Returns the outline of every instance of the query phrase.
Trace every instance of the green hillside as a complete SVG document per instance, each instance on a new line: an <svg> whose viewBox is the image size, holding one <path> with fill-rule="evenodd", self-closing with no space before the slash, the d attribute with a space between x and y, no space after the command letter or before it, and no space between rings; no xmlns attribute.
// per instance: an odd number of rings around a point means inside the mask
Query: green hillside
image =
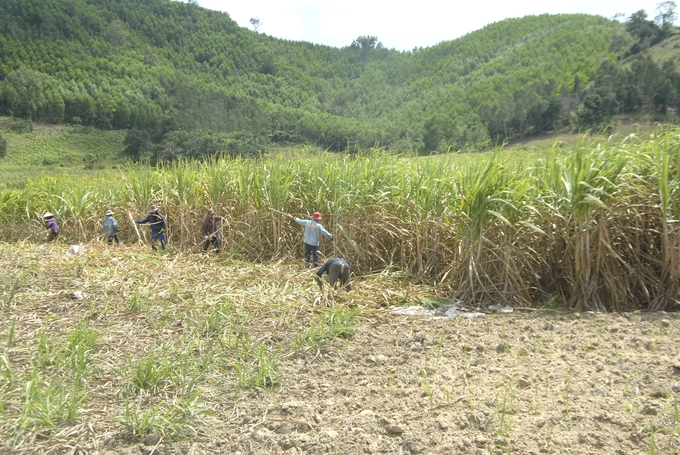
<svg viewBox="0 0 680 455"><path fill-rule="evenodd" d="M677 66L680 62L680 34L673 34L659 43L649 47L644 53L648 55L658 64L662 66L665 61L673 60ZM620 63L622 67L630 67L633 62L639 58L639 54L635 54L622 59Z"/></svg>
<svg viewBox="0 0 680 455"><path fill-rule="evenodd" d="M126 132L122 130L112 130L104 131L90 127L67 125L36 124L32 133L27 132L27 121L0 117L0 136L6 140L8 150L6 156L0 160L0 190L24 185L28 178L35 177L43 173L82 172L95 168L100 172L103 167L118 164L124 164L124 159L120 156Z"/></svg>
<svg viewBox="0 0 680 455"><path fill-rule="evenodd" d="M92 128L84 127L39 125L35 128L33 134L25 134L25 122L14 121L4 117L0 117L0 132L7 141L15 148L21 150L21 154L8 153L4 162L6 166L41 166L58 165L71 167L78 166L82 167L88 164L95 168L99 162L113 158L122 148L125 133L119 130L107 131L100 131Z"/></svg>
<svg viewBox="0 0 680 455"><path fill-rule="evenodd" d="M614 86L611 78L595 87L603 63L611 64L636 41L623 24L600 17L583 15L542 15L500 21L461 38L407 53L384 48L376 37L362 36L341 49L274 38L239 27L227 14L171 0L4 0L0 7L0 114L53 123L91 126L103 130L131 130L125 141L126 153L134 159L147 156L157 159L204 156L218 151L232 155L259 154L272 144L314 144L331 150L364 149L378 144L394 151L430 152L451 149L482 149L501 142L567 128L590 128L610 116L648 106L650 97L664 110L670 99L657 101L652 94L622 102L595 103L587 97Z"/></svg>

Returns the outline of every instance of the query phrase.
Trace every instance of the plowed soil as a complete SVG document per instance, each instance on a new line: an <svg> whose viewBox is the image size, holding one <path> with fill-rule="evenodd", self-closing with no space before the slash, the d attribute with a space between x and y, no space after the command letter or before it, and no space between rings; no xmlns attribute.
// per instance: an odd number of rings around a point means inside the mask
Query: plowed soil
<svg viewBox="0 0 680 455"><path fill-rule="evenodd" d="M366 318L359 333L347 342L337 342L327 349L306 352L287 361L285 387L277 393L254 392L241 395L227 421L211 429L212 441L195 445L205 453L311 453L369 454L374 453L473 454L625 454L674 453L679 444L677 432L680 415L677 402L680 381L676 344L679 326L676 315L660 314L563 314L551 314L531 312L467 320L403 319L374 314Z"/></svg>

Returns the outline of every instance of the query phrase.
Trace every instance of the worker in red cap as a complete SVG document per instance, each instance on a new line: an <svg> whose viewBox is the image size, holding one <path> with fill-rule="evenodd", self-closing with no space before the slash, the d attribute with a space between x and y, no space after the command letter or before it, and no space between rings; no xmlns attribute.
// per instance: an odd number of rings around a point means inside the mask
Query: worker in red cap
<svg viewBox="0 0 680 455"><path fill-rule="evenodd" d="M304 234L304 255L306 268L310 268L310 256L313 256L314 267L318 267L319 260L318 257L319 241L321 233L332 241L334 237L318 222L322 219L322 215L318 212L314 212L311 220L305 220L297 218L294 218L297 223L305 227Z"/></svg>

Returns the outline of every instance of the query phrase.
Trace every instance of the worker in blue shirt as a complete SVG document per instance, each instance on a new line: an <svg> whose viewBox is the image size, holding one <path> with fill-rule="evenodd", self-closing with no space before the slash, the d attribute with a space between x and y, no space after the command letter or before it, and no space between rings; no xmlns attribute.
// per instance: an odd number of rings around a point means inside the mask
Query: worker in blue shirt
<svg viewBox="0 0 680 455"><path fill-rule="evenodd" d="M318 257L319 241L321 233L332 241L334 237L318 222L322 219L322 215L318 212L314 212L311 220L306 220L295 218L293 219L300 225L305 226L304 235L304 255L306 268L309 268L310 264L310 256L313 256L314 267L318 267L319 260Z"/></svg>
<svg viewBox="0 0 680 455"><path fill-rule="evenodd" d="M119 228L116 220L113 215L114 215L113 210L106 210L105 217L102 221L103 228L105 233L107 237L107 242L110 246L115 239L116 245L120 245L120 241L118 236Z"/></svg>

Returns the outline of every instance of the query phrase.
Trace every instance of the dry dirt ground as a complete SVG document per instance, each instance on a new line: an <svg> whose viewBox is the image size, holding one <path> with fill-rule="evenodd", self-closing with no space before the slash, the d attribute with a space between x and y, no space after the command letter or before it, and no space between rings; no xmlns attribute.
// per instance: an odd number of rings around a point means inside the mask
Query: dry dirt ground
<svg viewBox="0 0 680 455"><path fill-rule="evenodd" d="M36 328L45 327L57 334L85 321L100 333L98 352L93 358L98 368L84 378L90 392L76 420L52 428L34 429L9 443L22 409L22 388L0 368L1 425L6 439L0 453L89 454L380 454L671 454L680 448L679 422L680 364L676 347L680 326L678 314L656 313L604 314L522 310L475 319L395 315L388 304L390 300L414 301L412 286L391 297L385 289L393 284L379 276L356 279L353 293L319 296L307 274L286 279L275 285L265 285L281 273L282 264L252 268L197 257L156 257L141 249L89 252L102 247L91 247L78 259L57 256L59 247L23 246L21 254L16 246L0 245L0 262L7 275L0 290L0 352L11 367L15 378L27 378L29 368L37 368L28 355L36 347ZM204 413L192 424L197 433L188 440L167 441L163 434L132 435L121 423L121 390L125 390L124 356L148 350L149 344L180 343L190 332L189 324L150 325L150 314L159 311L161 303L150 302L145 311L130 308L131 295L151 289L179 321L199 307L187 309L187 292L215 298L192 303L207 308L229 295L236 315L246 307L255 315L238 321L252 328L251 339L291 347L295 336L321 308L359 308L358 329L352 336L328 339L322 344L280 350L280 382L271 388L235 388L227 358L216 353L199 386ZM90 297L81 302L66 299L65 294L80 288ZM177 390L169 385L152 398L166 399ZM14 331L12 347L6 345L10 325ZM233 283L249 282L242 291Z"/></svg>
<svg viewBox="0 0 680 455"><path fill-rule="evenodd" d="M391 317L379 313L367 315L358 334L347 342L337 342L323 350L305 352L287 361L285 387L275 393L256 391L239 396L228 419L212 429L207 441L195 443L196 453L421 454L628 454L675 453L679 444L677 395L680 390L676 344L680 323L674 314L582 314L578 316L531 312L469 320Z"/></svg>

